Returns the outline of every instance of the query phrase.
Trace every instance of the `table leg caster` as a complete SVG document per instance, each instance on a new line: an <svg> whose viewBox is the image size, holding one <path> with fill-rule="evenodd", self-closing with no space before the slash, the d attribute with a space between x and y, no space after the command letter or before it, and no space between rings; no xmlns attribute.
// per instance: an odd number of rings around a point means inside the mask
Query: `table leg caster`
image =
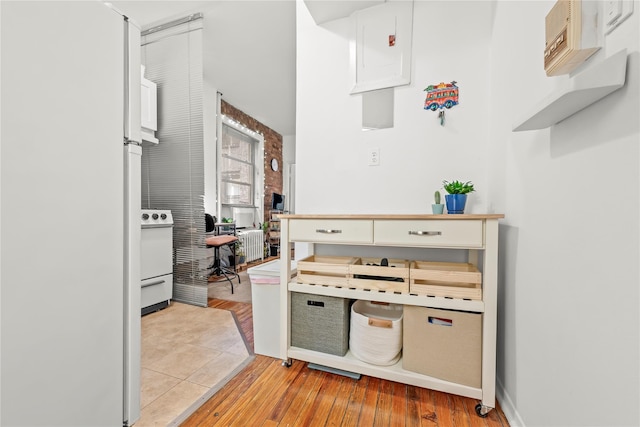
<svg viewBox="0 0 640 427"><path fill-rule="evenodd" d="M493 408L488 407L483 405L479 403L475 406L475 410L477 415L482 418L486 418L488 414Z"/></svg>

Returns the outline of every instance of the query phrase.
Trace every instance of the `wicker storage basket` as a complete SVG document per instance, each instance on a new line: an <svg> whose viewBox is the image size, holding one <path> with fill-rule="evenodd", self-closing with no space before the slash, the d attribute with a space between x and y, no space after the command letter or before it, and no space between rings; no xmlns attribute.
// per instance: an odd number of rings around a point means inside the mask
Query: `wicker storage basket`
<svg viewBox="0 0 640 427"><path fill-rule="evenodd" d="M291 292L291 346L298 347L335 355L343 356L347 353L349 337L349 309L351 300L337 297Z"/></svg>
<svg viewBox="0 0 640 427"><path fill-rule="evenodd" d="M402 328L403 306L397 304L381 303L359 300L352 305L351 312L351 326L349 342L350 350L355 357L367 363L384 366L393 365L399 360L402 347Z"/></svg>

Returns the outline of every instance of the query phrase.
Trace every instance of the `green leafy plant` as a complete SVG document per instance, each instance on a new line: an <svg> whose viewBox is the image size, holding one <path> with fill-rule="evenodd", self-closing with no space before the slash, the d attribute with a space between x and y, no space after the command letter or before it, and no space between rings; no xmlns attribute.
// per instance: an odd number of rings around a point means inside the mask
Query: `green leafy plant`
<svg viewBox="0 0 640 427"><path fill-rule="evenodd" d="M443 182L443 186L445 190L449 194L466 194L475 191L473 183L471 181L463 182L455 180L450 182L445 180Z"/></svg>
<svg viewBox="0 0 640 427"><path fill-rule="evenodd" d="M237 240L235 244L235 252L237 256L245 256L245 253L243 247L243 243L241 240Z"/></svg>
<svg viewBox="0 0 640 427"><path fill-rule="evenodd" d="M223 217L222 219L222 223L234 223L233 218L229 218Z"/></svg>
<svg viewBox="0 0 640 427"><path fill-rule="evenodd" d="M441 204L441 193L439 191L435 191L434 196L434 200L435 204Z"/></svg>

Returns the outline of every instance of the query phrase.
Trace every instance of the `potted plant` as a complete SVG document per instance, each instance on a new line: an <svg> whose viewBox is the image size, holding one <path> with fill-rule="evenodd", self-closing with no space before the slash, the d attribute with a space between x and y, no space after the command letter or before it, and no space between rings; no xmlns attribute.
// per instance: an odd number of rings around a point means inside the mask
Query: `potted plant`
<svg viewBox="0 0 640 427"><path fill-rule="evenodd" d="M228 224L233 224L234 221L233 218L229 217L230 218L224 217L223 217L221 221L221 223ZM221 227L222 231L229 231L232 229L228 226L223 226Z"/></svg>
<svg viewBox="0 0 640 427"><path fill-rule="evenodd" d="M441 204L441 194L439 191L435 191L434 196L434 204L432 204L432 210L433 214L442 214L444 210L444 204Z"/></svg>
<svg viewBox="0 0 640 427"><path fill-rule="evenodd" d="M241 240L237 240L235 244L236 265L240 265L245 263L246 255L243 248L243 243Z"/></svg>
<svg viewBox="0 0 640 427"><path fill-rule="evenodd" d="M466 204L467 194L475 191L473 183L471 181L463 182L455 180L450 182L445 180L444 179L443 184L444 189L448 193L445 197L447 208L447 212L450 214L463 214Z"/></svg>

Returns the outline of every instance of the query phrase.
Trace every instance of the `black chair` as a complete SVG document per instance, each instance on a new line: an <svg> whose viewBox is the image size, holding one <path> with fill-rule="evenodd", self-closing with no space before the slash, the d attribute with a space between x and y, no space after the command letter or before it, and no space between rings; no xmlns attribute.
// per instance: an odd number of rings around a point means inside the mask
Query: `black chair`
<svg viewBox="0 0 640 427"><path fill-rule="evenodd" d="M205 242L208 248L214 248L214 261L211 268L213 268L212 275L221 276L225 277L216 281L228 280L231 285L231 292L233 295L234 291L232 279L237 276L239 285L241 283L240 278L236 271L235 260L235 245L239 238L235 234L235 224L216 224L215 217L205 213L205 226L206 233L214 232L214 235L205 237ZM224 246L228 246L233 248L234 266L233 270L223 266L220 257L220 248ZM233 233L224 234L220 234L220 229L224 225L228 231L233 225Z"/></svg>
<svg viewBox="0 0 640 427"><path fill-rule="evenodd" d="M206 233L209 233L214 232L215 228L216 217L209 215L211 214L205 213L205 221Z"/></svg>

